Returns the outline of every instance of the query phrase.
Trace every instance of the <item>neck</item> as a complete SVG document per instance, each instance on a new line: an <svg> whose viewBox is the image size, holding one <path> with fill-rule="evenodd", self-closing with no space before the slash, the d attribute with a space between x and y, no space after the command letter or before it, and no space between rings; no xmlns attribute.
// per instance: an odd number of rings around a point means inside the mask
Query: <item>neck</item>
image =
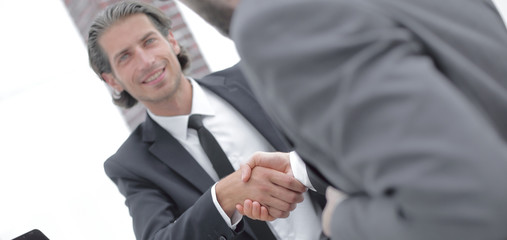
<svg viewBox="0 0 507 240"><path fill-rule="evenodd" d="M192 105L192 86L189 79L188 81L182 74L182 78L180 82L180 86L178 86L173 94L168 98L159 102L146 104L145 105L152 113L158 116L171 116L186 115L190 114Z"/></svg>

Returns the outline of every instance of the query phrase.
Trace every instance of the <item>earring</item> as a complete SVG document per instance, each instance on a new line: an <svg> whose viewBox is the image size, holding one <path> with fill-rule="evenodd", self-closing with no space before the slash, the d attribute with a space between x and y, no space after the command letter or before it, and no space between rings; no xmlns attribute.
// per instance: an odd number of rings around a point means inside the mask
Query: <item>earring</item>
<svg viewBox="0 0 507 240"><path fill-rule="evenodd" d="M120 99L121 97L122 91L118 91L118 90L113 88L113 92L112 95L114 99Z"/></svg>

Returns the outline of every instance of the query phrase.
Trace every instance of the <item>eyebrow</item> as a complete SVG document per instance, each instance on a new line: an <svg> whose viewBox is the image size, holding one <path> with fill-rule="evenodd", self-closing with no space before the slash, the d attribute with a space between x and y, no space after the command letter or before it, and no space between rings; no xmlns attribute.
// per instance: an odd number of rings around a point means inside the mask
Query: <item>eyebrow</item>
<svg viewBox="0 0 507 240"><path fill-rule="evenodd" d="M115 54L114 58L113 59L116 63L117 61L117 59L121 56L126 52L127 52L129 47L128 47L124 49L119 52L120 53ZM139 40L139 42L143 42L144 41L155 33L154 31L151 31L147 33Z"/></svg>

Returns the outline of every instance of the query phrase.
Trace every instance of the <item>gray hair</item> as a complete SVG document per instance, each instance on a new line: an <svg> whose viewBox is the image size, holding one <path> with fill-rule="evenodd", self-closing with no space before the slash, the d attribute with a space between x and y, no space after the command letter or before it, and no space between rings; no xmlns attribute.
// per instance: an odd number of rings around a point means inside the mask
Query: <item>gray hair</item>
<svg viewBox="0 0 507 240"><path fill-rule="evenodd" d="M99 77L100 79L104 80L101 75L103 73L111 73L112 69L111 65L106 54L98 42L103 33L113 25L120 20L138 13L144 14L148 17L155 27L163 36L167 36L171 28L171 20L161 11L157 8L146 3L135 1L123 1L109 6L97 15L90 28L87 41L89 60L90 66ZM119 94L113 94L113 101L116 105L127 108L134 106L138 102L128 92L124 91ZM182 51L177 56L182 69L186 69L189 64L189 59L182 47Z"/></svg>

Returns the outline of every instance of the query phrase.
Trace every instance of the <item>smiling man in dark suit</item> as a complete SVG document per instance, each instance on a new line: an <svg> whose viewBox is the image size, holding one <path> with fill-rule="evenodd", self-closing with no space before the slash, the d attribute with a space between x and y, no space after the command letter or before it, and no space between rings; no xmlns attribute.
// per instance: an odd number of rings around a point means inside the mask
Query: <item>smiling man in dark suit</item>
<svg viewBox="0 0 507 240"><path fill-rule="evenodd" d="M130 107L138 101L148 108L148 117L130 136L115 154L106 161L105 168L107 174L125 197L133 222L137 239L317 239L321 237L320 220L304 186L289 174L266 168L252 171L252 181L242 183L239 170L223 177L203 148L197 131L187 127L195 115L202 119L202 123L214 136L234 169L247 160L257 151L290 151L289 146L255 100L237 66L207 76L200 80L184 77L183 70L189 62L170 30L170 21L158 9L141 2L126 1L108 7L96 19L90 29L88 43L90 63L95 72L116 92L115 102L124 107ZM252 222L244 220L236 210L236 204L241 204L246 199L258 199L281 219L270 222L263 228L254 227Z"/></svg>

